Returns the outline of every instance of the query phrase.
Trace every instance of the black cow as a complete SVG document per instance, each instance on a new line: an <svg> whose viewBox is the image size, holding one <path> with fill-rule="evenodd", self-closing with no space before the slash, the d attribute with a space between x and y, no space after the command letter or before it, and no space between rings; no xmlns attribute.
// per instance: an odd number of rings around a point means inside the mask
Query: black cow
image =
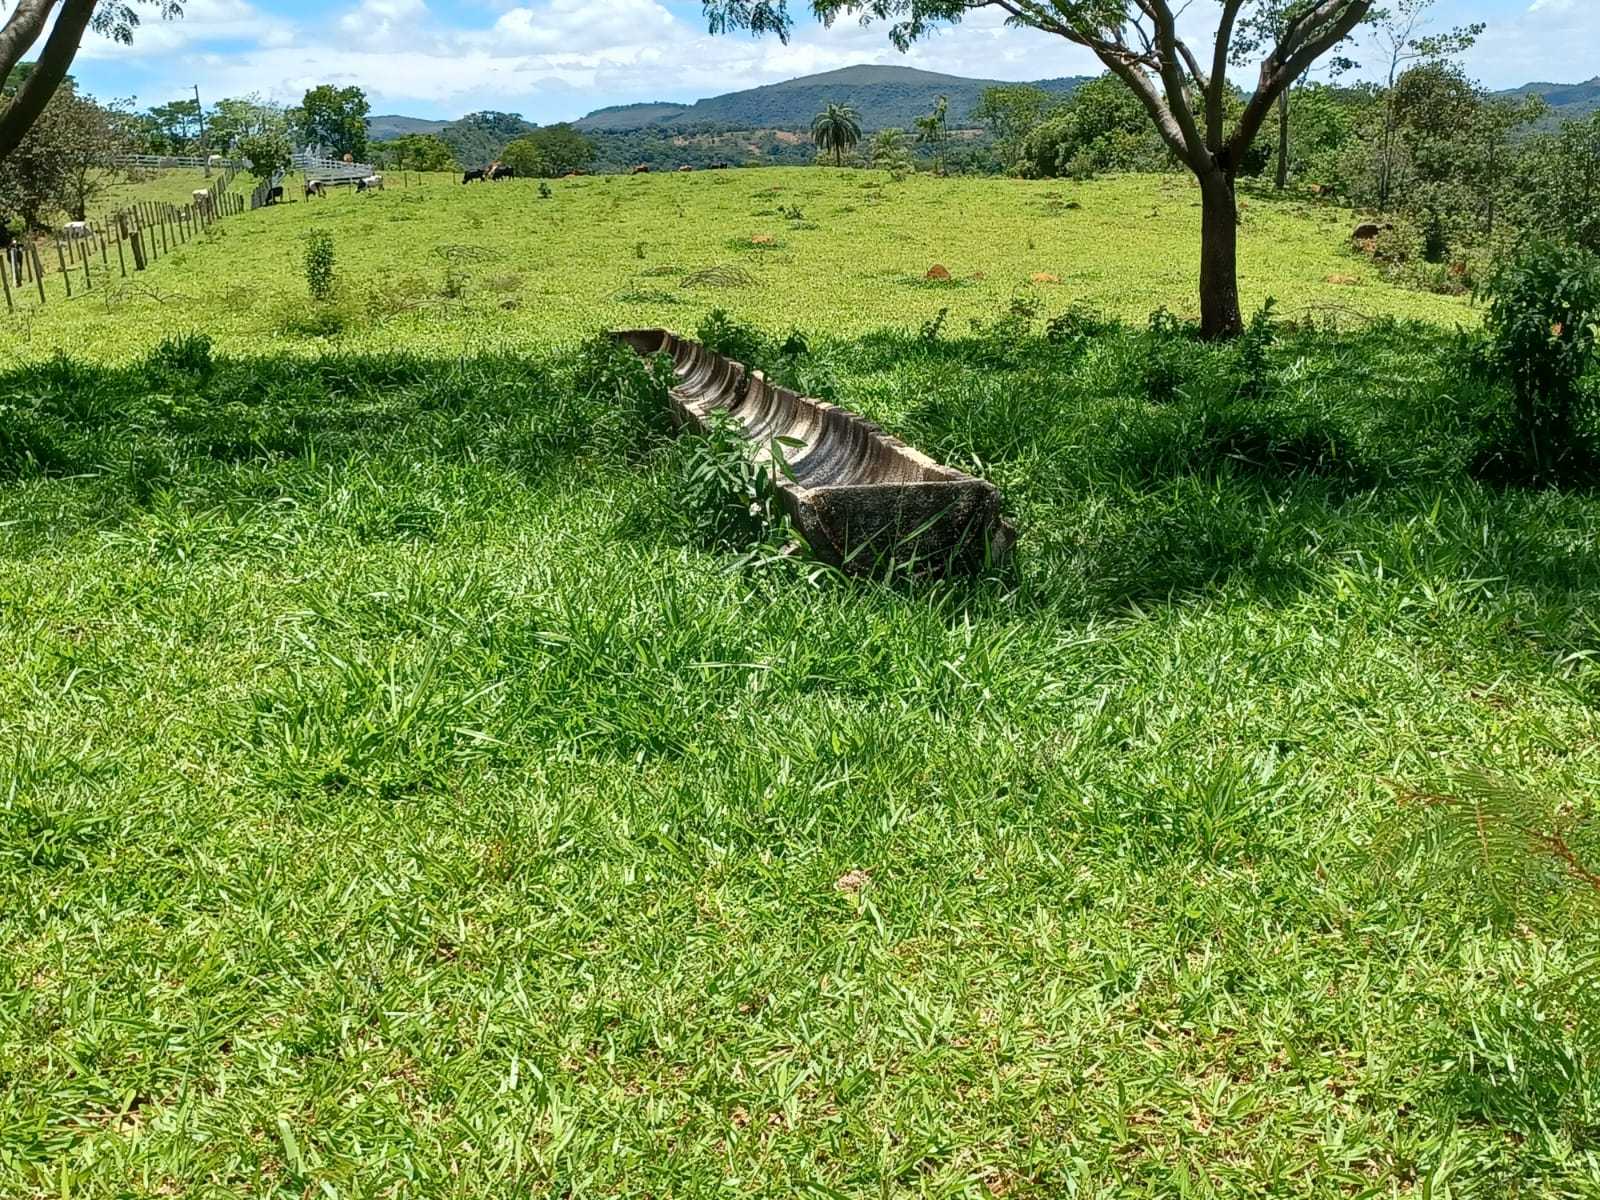
<svg viewBox="0 0 1600 1200"><path fill-rule="evenodd" d="M462 182L464 184L470 183L476 181L483 181L487 178L487 173L485 169L473 169L465 172Z"/></svg>
<svg viewBox="0 0 1600 1200"><path fill-rule="evenodd" d="M267 200L268 205L275 204L283 200L284 190L283 186L275 186L269 189Z"/></svg>
<svg viewBox="0 0 1600 1200"><path fill-rule="evenodd" d="M516 173L514 168L507 166L498 166L493 169L491 177L492 181L515 178Z"/></svg>

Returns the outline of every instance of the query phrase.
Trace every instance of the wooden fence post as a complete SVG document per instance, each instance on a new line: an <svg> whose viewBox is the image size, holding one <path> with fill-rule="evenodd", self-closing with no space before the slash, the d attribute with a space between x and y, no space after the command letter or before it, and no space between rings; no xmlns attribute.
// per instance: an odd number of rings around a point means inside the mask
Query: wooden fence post
<svg viewBox="0 0 1600 1200"><path fill-rule="evenodd" d="M36 242L30 244L32 266L34 277L38 290L41 304L46 303L46 296L44 284L44 270L39 256Z"/></svg>
<svg viewBox="0 0 1600 1200"><path fill-rule="evenodd" d="M81 264L83 268L84 280L85 292L92 290L90 258L87 248L84 248L81 257Z"/></svg>
<svg viewBox="0 0 1600 1200"><path fill-rule="evenodd" d="M70 276L65 259L61 242L57 240L58 259L61 269L61 274L64 282L67 298L72 298L72 289Z"/></svg>
<svg viewBox="0 0 1600 1200"><path fill-rule="evenodd" d="M136 272L142 272L146 267L143 243L140 235L136 211L126 211L118 214L119 229L128 240L132 251ZM119 238L119 258L121 254L121 242Z"/></svg>
<svg viewBox="0 0 1600 1200"><path fill-rule="evenodd" d="M11 281L11 276L13 265L13 260L10 247L6 247L6 260L4 270L0 274L0 279L4 285L4 291L8 312L14 313L15 307L12 296Z"/></svg>
<svg viewBox="0 0 1600 1200"><path fill-rule="evenodd" d="M114 239L118 253L119 261L120 276L125 279L127 275L126 261L123 248L123 233L119 218L119 224Z"/></svg>

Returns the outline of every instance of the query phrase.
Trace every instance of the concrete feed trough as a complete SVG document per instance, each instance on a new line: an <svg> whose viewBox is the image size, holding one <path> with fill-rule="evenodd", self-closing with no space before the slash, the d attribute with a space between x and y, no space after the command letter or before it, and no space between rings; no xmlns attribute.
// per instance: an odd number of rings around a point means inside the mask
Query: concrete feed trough
<svg viewBox="0 0 1600 1200"><path fill-rule="evenodd" d="M666 330L618 331L615 338L642 356L669 355L678 381L671 393L675 420L704 431L714 410L724 410L736 420L760 457L770 457L775 439L790 439L799 445L779 443L789 469L778 488L790 519L818 558L849 570L867 572L891 562L924 570L964 570L1004 559L1014 539L1014 529L1000 517L1000 495L994 485L938 463L852 412L771 384L764 375Z"/></svg>

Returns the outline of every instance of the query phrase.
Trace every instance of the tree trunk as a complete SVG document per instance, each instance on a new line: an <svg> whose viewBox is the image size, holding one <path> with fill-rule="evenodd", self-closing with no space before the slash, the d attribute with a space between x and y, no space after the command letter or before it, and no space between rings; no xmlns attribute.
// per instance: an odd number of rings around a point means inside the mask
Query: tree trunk
<svg viewBox="0 0 1600 1200"><path fill-rule="evenodd" d="M1290 144L1290 102L1289 89L1286 88L1280 96L1278 103L1278 117L1279 121L1277 159L1275 186L1280 191L1286 188L1288 179Z"/></svg>
<svg viewBox="0 0 1600 1200"><path fill-rule="evenodd" d="M65 0L57 15L56 23L38 56L33 70L10 103L0 114L0 161L15 150L39 116L65 77L93 15L96 0Z"/></svg>
<svg viewBox="0 0 1600 1200"><path fill-rule="evenodd" d="M1243 331L1237 280L1237 204L1232 176L1220 170L1214 170L1201 179L1202 203L1202 230L1200 288L1202 336L1208 339L1230 338Z"/></svg>

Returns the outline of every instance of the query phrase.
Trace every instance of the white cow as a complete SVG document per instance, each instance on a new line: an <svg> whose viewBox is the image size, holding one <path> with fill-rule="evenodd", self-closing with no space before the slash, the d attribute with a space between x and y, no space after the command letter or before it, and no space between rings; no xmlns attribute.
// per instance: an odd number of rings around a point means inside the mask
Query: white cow
<svg viewBox="0 0 1600 1200"><path fill-rule="evenodd" d="M89 225L86 221L73 221L65 224L63 230L64 235L70 239L88 238L93 236L93 232Z"/></svg>
<svg viewBox="0 0 1600 1200"><path fill-rule="evenodd" d="M224 162L223 156L219 154L213 154L208 157L207 164L208 167L219 167L223 166Z"/></svg>
<svg viewBox="0 0 1600 1200"><path fill-rule="evenodd" d="M383 190L383 176L379 174L373 174L357 181L357 190L362 192L375 190L379 191Z"/></svg>
<svg viewBox="0 0 1600 1200"><path fill-rule="evenodd" d="M207 212L211 210L213 202L212 193L207 189L197 189L192 192L192 203L198 208Z"/></svg>

